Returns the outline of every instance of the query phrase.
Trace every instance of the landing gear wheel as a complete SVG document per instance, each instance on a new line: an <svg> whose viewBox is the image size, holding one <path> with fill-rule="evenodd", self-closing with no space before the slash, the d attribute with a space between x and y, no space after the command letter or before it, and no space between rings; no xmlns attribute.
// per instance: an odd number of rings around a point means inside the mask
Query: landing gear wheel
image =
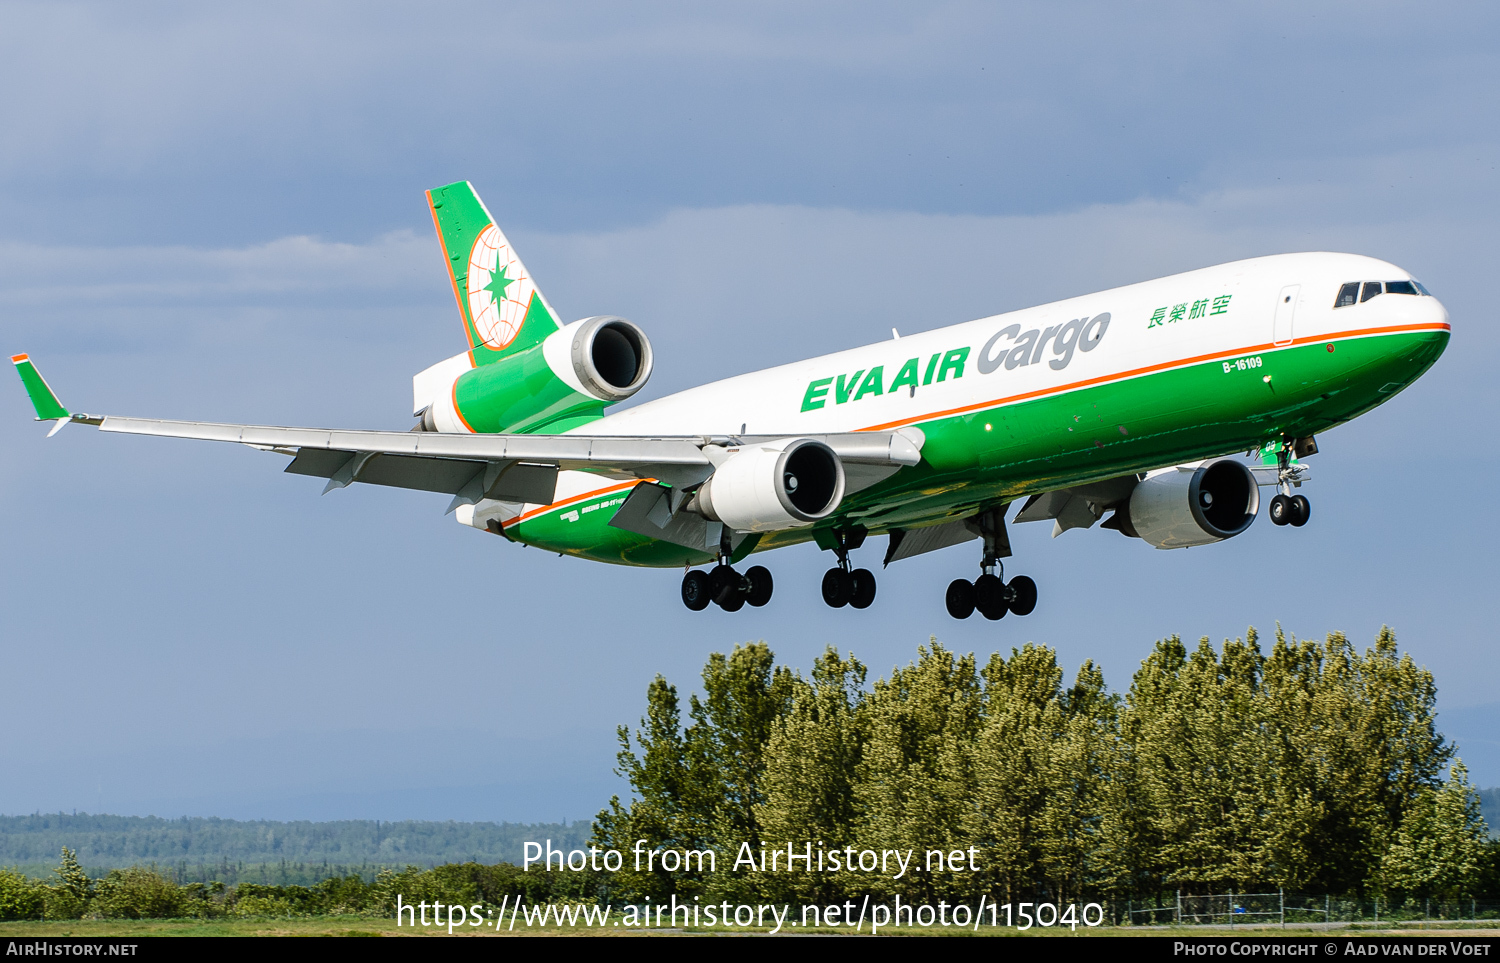
<svg viewBox="0 0 1500 963"><path fill-rule="evenodd" d="M979 576L973 584L974 607L988 620L997 620L1002 619L1008 610L1004 584L1000 578L990 572Z"/></svg>
<svg viewBox="0 0 1500 963"><path fill-rule="evenodd" d="M869 607L875 599L877 586L874 574L866 569L857 569L851 573L852 585L852 592L848 604L857 609L863 609Z"/></svg>
<svg viewBox="0 0 1500 963"><path fill-rule="evenodd" d="M726 609L733 598L740 595L741 577L732 567L726 564L719 564L708 574L711 582L712 599Z"/></svg>
<svg viewBox="0 0 1500 963"><path fill-rule="evenodd" d="M975 594L974 585L965 579L957 579L950 583L946 591L945 601L947 610L951 617L958 619L967 619L975 610Z"/></svg>
<svg viewBox="0 0 1500 963"><path fill-rule="evenodd" d="M754 607L764 606L770 599L773 591L773 582L771 574L764 566L752 566L746 573L745 577L751 586L746 596L746 602Z"/></svg>
<svg viewBox="0 0 1500 963"><path fill-rule="evenodd" d="M831 568L825 574L822 581L822 595L825 603L834 608L839 608L849 604L854 594L854 580L851 574L840 568Z"/></svg>
<svg viewBox="0 0 1500 963"><path fill-rule="evenodd" d="M1037 588L1034 580L1027 576L1021 575L1014 578L1007 584L1008 606L1010 611L1019 616L1029 615L1035 608L1037 601Z"/></svg>
<svg viewBox="0 0 1500 963"><path fill-rule="evenodd" d="M1290 499L1291 512L1289 522L1293 527L1300 527L1306 524L1310 518L1310 502L1305 496L1297 495Z"/></svg>
<svg viewBox="0 0 1500 963"><path fill-rule="evenodd" d="M736 591L731 594L727 600L720 600L718 604L724 611L733 612L740 610L745 605L746 599L745 594L741 592Z"/></svg>
<svg viewBox="0 0 1500 963"><path fill-rule="evenodd" d="M1283 494L1278 494L1271 499L1268 512L1271 522L1278 526L1284 526L1292 520L1294 510L1292 506L1292 499Z"/></svg>
<svg viewBox="0 0 1500 963"><path fill-rule="evenodd" d="M691 570L686 573L683 579L681 589L682 600L686 607L693 611L702 611L712 602L711 580L708 574L700 570Z"/></svg>

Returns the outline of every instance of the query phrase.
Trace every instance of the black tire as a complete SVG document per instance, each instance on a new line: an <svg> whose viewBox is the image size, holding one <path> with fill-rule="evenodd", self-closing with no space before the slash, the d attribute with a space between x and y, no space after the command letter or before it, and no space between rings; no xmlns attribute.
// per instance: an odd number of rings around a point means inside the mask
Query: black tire
<svg viewBox="0 0 1500 963"><path fill-rule="evenodd" d="M745 601L753 607L764 606L771 598L773 591L773 581L771 573L764 567L756 565L747 570L744 577L750 582L750 588Z"/></svg>
<svg viewBox="0 0 1500 963"><path fill-rule="evenodd" d="M736 596L742 594L740 590L742 578L730 565L720 564L710 571L709 576L711 583L712 600L722 606Z"/></svg>
<svg viewBox="0 0 1500 963"><path fill-rule="evenodd" d="M965 619L972 615L975 608L975 600L974 585L966 580L958 579L950 583L946 591L945 602L948 613L955 619Z"/></svg>
<svg viewBox="0 0 1500 963"><path fill-rule="evenodd" d="M1009 611L1004 590L1004 583L996 575L985 573L973 582L974 606L987 620L999 620Z"/></svg>
<svg viewBox="0 0 1500 963"><path fill-rule="evenodd" d="M1022 575L1014 577L1007 585L1010 611L1019 616L1025 616L1030 614L1034 611L1038 596L1036 584L1030 577Z"/></svg>
<svg viewBox="0 0 1500 963"><path fill-rule="evenodd" d="M1305 496L1297 495L1291 498L1291 513L1290 524L1295 527L1303 527L1310 518L1310 502Z"/></svg>
<svg viewBox="0 0 1500 963"><path fill-rule="evenodd" d="M853 585L849 604L856 609L863 609L869 607L873 602L876 596L876 578L870 570L860 569L851 572Z"/></svg>
<svg viewBox="0 0 1500 963"><path fill-rule="evenodd" d="M822 595L824 600L830 607L839 608L848 604L852 598L854 589L852 575L840 568L832 568L825 573L822 582Z"/></svg>
<svg viewBox="0 0 1500 963"><path fill-rule="evenodd" d="M718 602L722 609L729 612L734 612L740 610L746 604L746 598L743 592L735 592L729 596L727 600Z"/></svg>
<svg viewBox="0 0 1500 963"><path fill-rule="evenodd" d="M1285 526L1291 519L1293 510L1290 499L1283 494L1278 494L1272 498L1268 511L1271 522L1278 526Z"/></svg>
<svg viewBox="0 0 1500 963"><path fill-rule="evenodd" d="M707 607L712 600L711 580L708 574L700 570L690 570L685 575L682 582L681 591L682 600L686 607L693 611L701 611Z"/></svg>

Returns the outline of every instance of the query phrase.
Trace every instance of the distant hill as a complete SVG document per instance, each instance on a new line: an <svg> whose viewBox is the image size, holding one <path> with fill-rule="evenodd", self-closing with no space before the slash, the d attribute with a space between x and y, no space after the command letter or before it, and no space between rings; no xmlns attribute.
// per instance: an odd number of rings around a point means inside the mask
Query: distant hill
<svg viewBox="0 0 1500 963"><path fill-rule="evenodd" d="M73 848L82 864L91 870L155 863L165 867L207 867L252 864L328 864L341 867L428 866L464 861L521 863L523 842L551 840L558 849L586 848L592 825L588 822L527 824L480 822L403 821L395 822L352 820L320 822L241 821L213 818L178 818L77 814L0 815L0 866L18 866L30 871L42 866L56 867L62 847Z"/></svg>
<svg viewBox="0 0 1500 963"><path fill-rule="evenodd" d="M1491 838L1500 838L1500 788L1492 788L1479 791L1482 814L1490 832Z"/></svg>

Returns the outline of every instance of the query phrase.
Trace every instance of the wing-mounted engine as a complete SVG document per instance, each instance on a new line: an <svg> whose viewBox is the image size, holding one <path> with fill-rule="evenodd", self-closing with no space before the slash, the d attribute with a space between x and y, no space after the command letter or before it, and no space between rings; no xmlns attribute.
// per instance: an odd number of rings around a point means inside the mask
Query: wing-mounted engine
<svg viewBox="0 0 1500 963"><path fill-rule="evenodd" d="M810 525L836 511L845 493L845 475L842 461L828 444L805 438L743 447L727 454L699 489L688 508L711 520L721 522L739 532L767 532Z"/></svg>
<svg viewBox="0 0 1500 963"><path fill-rule="evenodd" d="M1128 534L1135 534L1154 546L1163 549L1209 544L1238 535L1250 527L1259 509L1259 494L1255 476L1246 464L1232 459L1218 459L1195 466L1173 468L1149 475L1136 485L1125 508L1119 527Z"/></svg>
<svg viewBox="0 0 1500 963"><path fill-rule="evenodd" d="M505 432L560 433L602 417L604 407L631 397L648 381L654 360L648 338L638 326L620 317L596 316L567 324L536 344L474 368L471 351L431 367L414 378L415 409L422 419L420 428L427 431L493 433Z"/></svg>

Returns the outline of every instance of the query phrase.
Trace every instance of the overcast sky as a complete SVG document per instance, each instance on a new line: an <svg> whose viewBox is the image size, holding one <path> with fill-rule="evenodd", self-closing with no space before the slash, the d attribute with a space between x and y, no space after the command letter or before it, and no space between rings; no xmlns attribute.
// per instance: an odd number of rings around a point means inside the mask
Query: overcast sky
<svg viewBox="0 0 1500 963"><path fill-rule="evenodd" d="M411 374L465 346L422 191L471 179L563 316L619 313L646 328L658 363L644 398L780 362L1241 257L1310 249L1368 253L1411 269L1450 309L1454 342L1429 375L1385 406L1319 439L1306 529L1260 525L1222 545L1164 553L1114 533L1015 526L1009 573L1036 577L1042 601L1029 619L951 621L941 603L947 581L975 570L973 545L901 562L881 575L878 601L866 612L826 609L816 584L832 557L805 546L765 556L778 588L766 609L688 613L677 599L679 572L606 567L513 546L444 518L445 496L357 486L319 498L320 481L280 474L286 459L233 446L104 435L75 425L46 441L14 379L0 421L0 601L7 615L0 692L0 813L66 809L179 816L553 820L589 817L625 788L611 773L617 725L636 721L656 673L691 690L708 654L759 639L804 671L826 644L852 651L882 676L930 637L981 656L1030 641L1055 646L1068 669L1093 658L1119 691L1158 638L1343 631L1367 646L1383 623L1438 679L1441 719L1479 785L1500 785L1500 652L1494 633L1497 347L1493 310L1500 75L1492 5L1260 4L751 4L728 11L690 4L378 5L4 4L0 20L0 332L7 352L30 351L68 406L89 412L318 426L408 428ZM875 568L885 544L876 539L855 560Z"/></svg>

